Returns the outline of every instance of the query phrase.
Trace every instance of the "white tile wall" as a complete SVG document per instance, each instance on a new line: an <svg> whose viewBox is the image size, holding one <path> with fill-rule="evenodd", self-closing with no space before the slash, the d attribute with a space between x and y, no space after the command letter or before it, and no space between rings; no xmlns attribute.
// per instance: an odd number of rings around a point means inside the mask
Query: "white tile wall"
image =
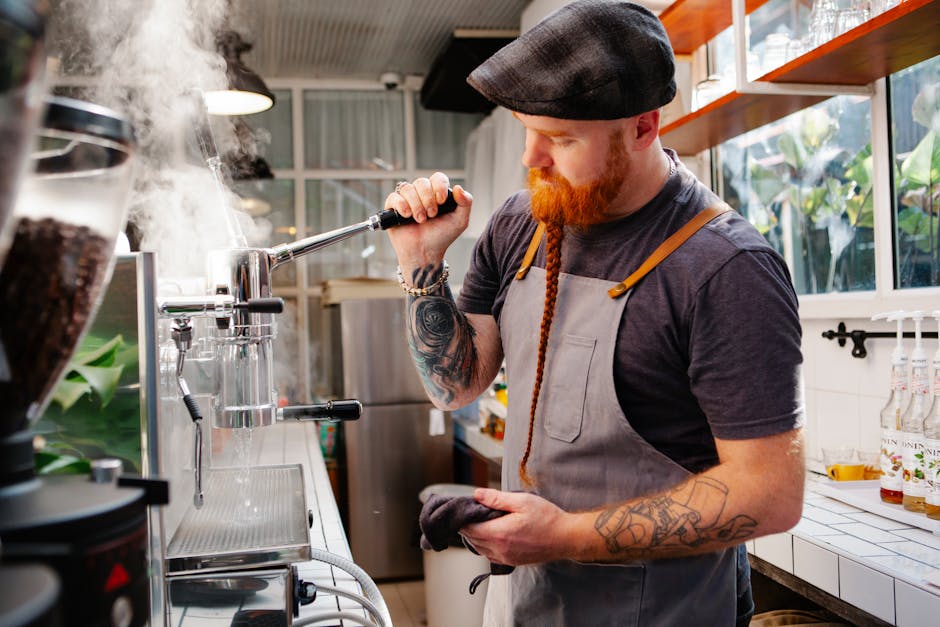
<svg viewBox="0 0 940 627"><path fill-rule="evenodd" d="M895 606L893 578L841 556L839 556L840 598L849 603L875 616L893 624L895 620Z"/></svg>
<svg viewBox="0 0 940 627"><path fill-rule="evenodd" d="M827 390L817 390L817 405L815 419L817 423L818 443L820 447L831 447L840 446L856 448L860 445L860 433L858 413L858 393L839 392ZM809 450L809 454L819 458L819 452Z"/></svg>
<svg viewBox="0 0 940 627"><path fill-rule="evenodd" d="M844 347L838 346L837 340L825 340L821 335L823 331L836 328L840 321L844 321L848 330L892 331L894 326L865 319L845 319L841 320L803 320L804 381L807 406L806 451L809 458L818 459L822 447L842 444L868 450L878 450L880 440L879 412L887 397L890 373L890 355L895 343L890 339L868 339L865 344L867 356L862 359L851 357L851 341ZM906 340L909 352L912 345L912 340Z"/></svg>
<svg viewBox="0 0 940 627"><path fill-rule="evenodd" d="M938 622L940 615L940 597L900 581L895 581L895 591L897 626L902 627L924 627Z"/></svg>
<svg viewBox="0 0 940 627"><path fill-rule="evenodd" d="M834 596L839 596L839 581L838 556L830 551L808 542L798 537L793 537L793 574Z"/></svg>

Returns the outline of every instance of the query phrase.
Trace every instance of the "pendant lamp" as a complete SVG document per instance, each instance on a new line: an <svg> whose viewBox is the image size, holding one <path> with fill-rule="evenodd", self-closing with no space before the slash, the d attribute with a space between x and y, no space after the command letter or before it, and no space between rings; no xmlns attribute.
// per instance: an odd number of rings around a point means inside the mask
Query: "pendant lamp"
<svg viewBox="0 0 940 627"><path fill-rule="evenodd" d="M240 58L241 54L251 49L252 45L242 40L241 36L236 31L224 31L217 38L217 48L226 60L229 88L225 90L205 91L204 96L208 113L215 115L247 115L264 111L274 106L275 97L265 84L261 77L244 65Z"/></svg>

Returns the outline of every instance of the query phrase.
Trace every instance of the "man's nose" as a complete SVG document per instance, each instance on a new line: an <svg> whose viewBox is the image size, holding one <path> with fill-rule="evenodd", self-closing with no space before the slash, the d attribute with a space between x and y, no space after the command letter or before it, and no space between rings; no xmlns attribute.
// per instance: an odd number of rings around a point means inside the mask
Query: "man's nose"
<svg viewBox="0 0 940 627"><path fill-rule="evenodd" d="M522 158L523 165L528 168L545 168L551 166L553 162L548 151L547 140L533 133L527 133L525 148Z"/></svg>

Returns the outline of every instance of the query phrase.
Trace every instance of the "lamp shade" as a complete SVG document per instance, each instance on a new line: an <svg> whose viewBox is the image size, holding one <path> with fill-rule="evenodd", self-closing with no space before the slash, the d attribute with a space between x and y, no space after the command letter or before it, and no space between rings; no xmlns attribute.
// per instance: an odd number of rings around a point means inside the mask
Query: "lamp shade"
<svg viewBox="0 0 940 627"><path fill-rule="evenodd" d="M271 108L275 102L275 96L260 77L241 61L241 54L251 49L252 45L244 41L236 31L224 31L217 39L218 49L225 59L227 67L226 73L228 82L228 89L203 92L208 112L215 115L246 115L261 112Z"/></svg>

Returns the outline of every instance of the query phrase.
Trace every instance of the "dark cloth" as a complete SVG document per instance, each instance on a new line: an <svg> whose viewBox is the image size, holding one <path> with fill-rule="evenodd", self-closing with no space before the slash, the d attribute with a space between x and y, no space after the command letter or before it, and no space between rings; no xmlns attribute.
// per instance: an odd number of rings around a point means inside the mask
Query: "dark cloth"
<svg viewBox="0 0 940 627"><path fill-rule="evenodd" d="M665 29L657 17L646 8L627 2L608 0L582 0L565 5L492 56L472 72L467 80L478 91L492 102L518 112L557 118L589 120L626 118L664 106L674 98L676 92L674 55Z"/></svg>
<svg viewBox="0 0 940 627"><path fill-rule="evenodd" d="M432 493L423 505L419 518L419 524L422 534L419 544L423 550L441 551L451 546L460 546L461 542L459 530L469 524L488 521L506 515L505 511L490 508L478 502L470 496L458 497L448 497Z"/></svg>
<svg viewBox="0 0 940 627"><path fill-rule="evenodd" d="M504 516L507 512L490 508L478 502L473 497L448 497L435 494L430 494L423 506L419 518L419 524L421 531L420 545L423 550L443 551L449 547L465 545L473 553L478 554L474 547L460 536L459 530L467 524L483 522ZM511 573L515 567L490 562L490 572L473 580L470 585L470 593L473 594L486 575L502 575Z"/></svg>
<svg viewBox="0 0 940 627"><path fill-rule="evenodd" d="M796 296L784 261L741 215L730 211L703 228L637 285L627 305L618 330L614 374L618 400L632 428L658 450L694 474L715 465L718 460L713 438L744 439L780 434L802 425L803 411L799 382L800 330ZM673 151L665 151L678 167L657 196L645 207L623 219L582 230L566 229L562 250L562 272L616 282L624 280L667 237L704 208L720 200L679 163ZM506 294L534 231L527 191L511 197L492 217L476 246L457 302L463 312L494 315L498 323ZM545 268L544 245L532 265ZM539 316L543 303L533 303L532 316Z"/></svg>

